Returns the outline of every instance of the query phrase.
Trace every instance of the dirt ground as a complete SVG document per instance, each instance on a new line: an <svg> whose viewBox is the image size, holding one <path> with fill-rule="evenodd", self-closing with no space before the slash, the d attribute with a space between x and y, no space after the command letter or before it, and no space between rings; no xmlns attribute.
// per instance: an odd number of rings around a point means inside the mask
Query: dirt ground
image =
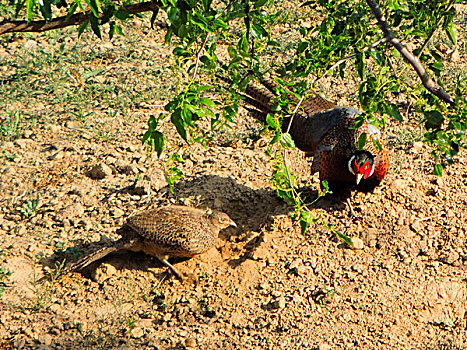
<svg viewBox="0 0 467 350"><path fill-rule="evenodd" d="M59 34L25 35L1 43L0 57L3 87L13 89L3 97L0 117L5 126L17 108L24 114L13 136L2 135L0 173L0 280L6 284L0 298L0 349L312 349L467 349L467 152L463 150L440 178L432 175L433 162L429 147L420 141L420 128L415 116L404 114L404 124L390 123L385 135L391 151L391 169L383 184L372 193L353 193L350 200L358 217L352 217L345 200L330 196L313 205L313 212L340 231L364 241L363 249L350 250L324 227L314 225L302 236L299 225L289 218L294 209L276 197L269 183L273 161L265 152L270 139L258 135L259 125L242 110L237 125L204 148L198 145L185 150L184 176L170 193L162 172L168 155L148 154L141 143L149 115L161 114L172 85L166 64L168 51L163 42L163 34L150 31L147 21L128 29L127 37L118 39L113 44L84 37L79 41L95 72L85 77L84 65L71 63L77 40L74 30L61 40ZM214 208L229 213L239 228L222 230L216 246L204 254L175 264L177 269L188 278L182 284L154 259L142 254L122 252L103 259L84 272L67 275L52 281L38 282L46 271L55 271L55 262L70 261L117 238L115 231L133 212L170 203ZM316 197L319 186L317 176L310 176L310 161L299 152L289 152L290 166L311 200ZM342 104L353 102L352 87L341 84L326 96ZM125 102L126 87L141 94L153 93L151 100ZM31 68L31 62L38 62L47 55L49 64ZM179 143L174 132L167 129L171 146ZM101 86L114 86L106 100ZM458 62L466 62L466 51L461 51ZM34 81L27 80L35 70Z"/></svg>

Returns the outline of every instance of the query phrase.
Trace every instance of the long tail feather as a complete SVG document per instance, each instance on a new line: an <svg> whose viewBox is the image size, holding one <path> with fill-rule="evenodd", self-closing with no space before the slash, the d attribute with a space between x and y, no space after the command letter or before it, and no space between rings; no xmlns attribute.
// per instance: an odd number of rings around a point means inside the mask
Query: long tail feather
<svg viewBox="0 0 467 350"><path fill-rule="evenodd" d="M78 271L82 269L96 261L118 250L130 248L133 244L133 242L126 240L120 239L111 246L104 247L82 258L78 261L69 266L62 271L62 274L66 274L74 271Z"/></svg>

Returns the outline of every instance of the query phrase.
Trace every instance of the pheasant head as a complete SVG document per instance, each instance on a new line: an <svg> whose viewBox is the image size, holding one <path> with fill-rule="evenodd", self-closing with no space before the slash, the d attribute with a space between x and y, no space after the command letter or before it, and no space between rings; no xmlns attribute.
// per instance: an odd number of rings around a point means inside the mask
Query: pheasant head
<svg viewBox="0 0 467 350"><path fill-rule="evenodd" d="M348 168L350 172L356 177L356 184L358 185L362 179L367 179L372 176L375 170L374 165L374 155L366 150L358 150L353 154L348 163Z"/></svg>

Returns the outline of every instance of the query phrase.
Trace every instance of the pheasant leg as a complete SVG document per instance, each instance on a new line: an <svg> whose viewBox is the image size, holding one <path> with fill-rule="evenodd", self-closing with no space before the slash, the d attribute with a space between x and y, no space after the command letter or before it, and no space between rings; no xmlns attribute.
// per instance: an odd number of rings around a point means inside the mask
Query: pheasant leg
<svg viewBox="0 0 467 350"><path fill-rule="evenodd" d="M167 258L160 256L156 256L156 257L163 265L167 267L178 280L182 282L183 281L183 277L181 275L175 268L175 267L168 262Z"/></svg>

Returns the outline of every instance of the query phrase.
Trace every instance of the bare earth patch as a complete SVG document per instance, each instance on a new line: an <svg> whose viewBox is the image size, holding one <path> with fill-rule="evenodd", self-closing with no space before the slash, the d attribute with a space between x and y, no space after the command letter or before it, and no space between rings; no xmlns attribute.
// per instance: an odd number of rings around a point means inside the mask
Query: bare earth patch
<svg viewBox="0 0 467 350"><path fill-rule="evenodd" d="M24 114L14 136L6 138L1 145L0 178L0 266L11 272L0 300L0 348L89 349L420 349L466 349L467 340L467 151L462 151L441 178L432 175L433 162L428 146L416 141L420 134L417 121L408 115L404 124L391 123L386 133L391 153L391 171L382 185L371 194L353 193L351 201L358 217L352 218L345 200L331 196L318 201L313 210L338 230L363 240L363 249L350 250L322 227L311 227L304 236L289 216L294 209L278 199L269 184L272 160L265 152L269 140L258 136L256 122L242 110L235 128L222 135L230 141L209 144L207 150L197 144L187 151L182 169L187 176L176 184L174 193L169 192L163 173L167 155L148 154L140 142L149 116L160 114L174 82L164 64L168 54L161 35L148 30L146 20L142 33L137 30L115 43L77 41L74 32L59 56L64 60L60 65L46 64L36 76L45 89L14 88L0 111L1 120L13 117L5 112L18 109ZM109 239L118 239L114 231L135 211L168 203L184 204L223 210L240 226L222 231L216 247L202 255L186 261L175 262L178 270L188 278L183 284L166 273L166 268L144 254L120 253L108 257L81 274L75 273L53 281L37 282L46 269L53 272L56 262L75 261L78 255L95 250ZM2 70L6 87L22 81L28 63L57 51L61 42L52 35L46 38L30 35L16 42L5 43L0 50L0 59L10 63L11 70ZM290 165L311 200L317 196L318 179L309 175L311 162L297 151L290 154ZM72 62L72 45L83 45L95 63L94 75ZM54 79L59 94L45 88L49 79ZM150 99L151 105L138 101L140 95ZM170 131L170 143L178 142L175 133Z"/></svg>

